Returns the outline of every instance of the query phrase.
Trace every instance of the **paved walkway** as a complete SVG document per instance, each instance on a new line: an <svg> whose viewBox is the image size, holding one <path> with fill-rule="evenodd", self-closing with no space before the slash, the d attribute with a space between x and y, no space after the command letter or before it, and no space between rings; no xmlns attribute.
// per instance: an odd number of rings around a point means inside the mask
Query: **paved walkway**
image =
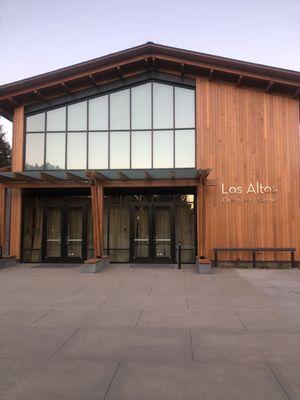
<svg viewBox="0 0 300 400"><path fill-rule="evenodd" d="M182 270L162 269L132 269L125 265L114 265L96 275L81 273L81 268L37 268L32 264L0 270L0 400L95 400L288 400L300 398L300 270L217 270L214 275L197 275L190 266Z"/></svg>

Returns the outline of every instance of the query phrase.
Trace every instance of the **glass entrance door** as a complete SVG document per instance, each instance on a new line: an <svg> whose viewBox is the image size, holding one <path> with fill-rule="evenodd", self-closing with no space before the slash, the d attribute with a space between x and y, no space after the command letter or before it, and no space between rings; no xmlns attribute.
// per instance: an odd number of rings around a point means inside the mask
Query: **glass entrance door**
<svg viewBox="0 0 300 400"><path fill-rule="evenodd" d="M57 207L48 207L45 211L45 232L43 256L43 262L81 262L83 258L83 207L69 206L59 206Z"/></svg>
<svg viewBox="0 0 300 400"><path fill-rule="evenodd" d="M172 205L168 203L144 203L144 204L133 205L131 215L131 241L130 258L131 262L137 262L141 263L145 262L170 263L174 262L175 249L174 242L173 216Z"/></svg>

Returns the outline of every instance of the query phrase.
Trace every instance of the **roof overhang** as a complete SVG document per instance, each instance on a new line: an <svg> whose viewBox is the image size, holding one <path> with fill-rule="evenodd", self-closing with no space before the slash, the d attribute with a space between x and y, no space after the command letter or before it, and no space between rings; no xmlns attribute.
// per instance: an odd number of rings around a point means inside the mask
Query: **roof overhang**
<svg viewBox="0 0 300 400"><path fill-rule="evenodd" d="M38 187L49 183L54 186L62 186L70 184L74 186L89 186L95 183L100 183L104 186L111 186L115 184L121 186L126 182L125 186L129 186L134 183L138 183L145 186L150 185L154 182L159 183L163 186L165 182L189 182L195 185L199 182L205 184L207 177L212 169L182 168L184 169L161 169L117 170L90 170L84 171L80 170L76 171L41 171L11 172L0 172L0 182L9 187Z"/></svg>
<svg viewBox="0 0 300 400"><path fill-rule="evenodd" d="M233 83L239 86L253 87L268 92L278 92L295 97L300 96L300 73L298 72L211 55L162 45L149 42L138 46L88 61L23 80L0 86L0 114L11 119L14 108L20 105L28 105L47 101L64 95L78 92L91 87L97 87L116 80L123 80L139 74L151 71L155 71L173 74L177 76L203 76L209 79L222 80Z"/></svg>

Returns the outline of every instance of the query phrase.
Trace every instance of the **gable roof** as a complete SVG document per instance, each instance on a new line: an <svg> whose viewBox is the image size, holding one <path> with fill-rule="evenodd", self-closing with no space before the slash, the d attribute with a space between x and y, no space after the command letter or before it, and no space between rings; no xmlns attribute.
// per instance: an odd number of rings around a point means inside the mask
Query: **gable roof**
<svg viewBox="0 0 300 400"><path fill-rule="evenodd" d="M11 117L14 108L20 104L32 104L81 90L88 87L98 86L113 80L126 78L134 74L149 71L160 71L190 76L205 76L210 79L225 80L241 86L253 86L262 90L279 92L296 97L300 94L300 72L247 62L158 44L151 42L147 43L87 61L39 75L0 86L0 114L7 117Z"/></svg>

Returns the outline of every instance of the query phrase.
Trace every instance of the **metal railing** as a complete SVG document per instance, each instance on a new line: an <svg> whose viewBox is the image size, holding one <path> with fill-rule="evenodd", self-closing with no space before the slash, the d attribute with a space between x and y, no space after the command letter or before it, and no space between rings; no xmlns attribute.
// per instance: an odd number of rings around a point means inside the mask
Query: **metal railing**
<svg viewBox="0 0 300 400"><path fill-rule="evenodd" d="M256 253L263 252L289 252L291 253L290 258L291 256L291 266L292 268L296 268L295 259L295 254L296 248L213 248L214 254L214 266L217 267L218 265L218 253L221 252L252 252L252 264L254 269L256 266L257 259L256 258Z"/></svg>

